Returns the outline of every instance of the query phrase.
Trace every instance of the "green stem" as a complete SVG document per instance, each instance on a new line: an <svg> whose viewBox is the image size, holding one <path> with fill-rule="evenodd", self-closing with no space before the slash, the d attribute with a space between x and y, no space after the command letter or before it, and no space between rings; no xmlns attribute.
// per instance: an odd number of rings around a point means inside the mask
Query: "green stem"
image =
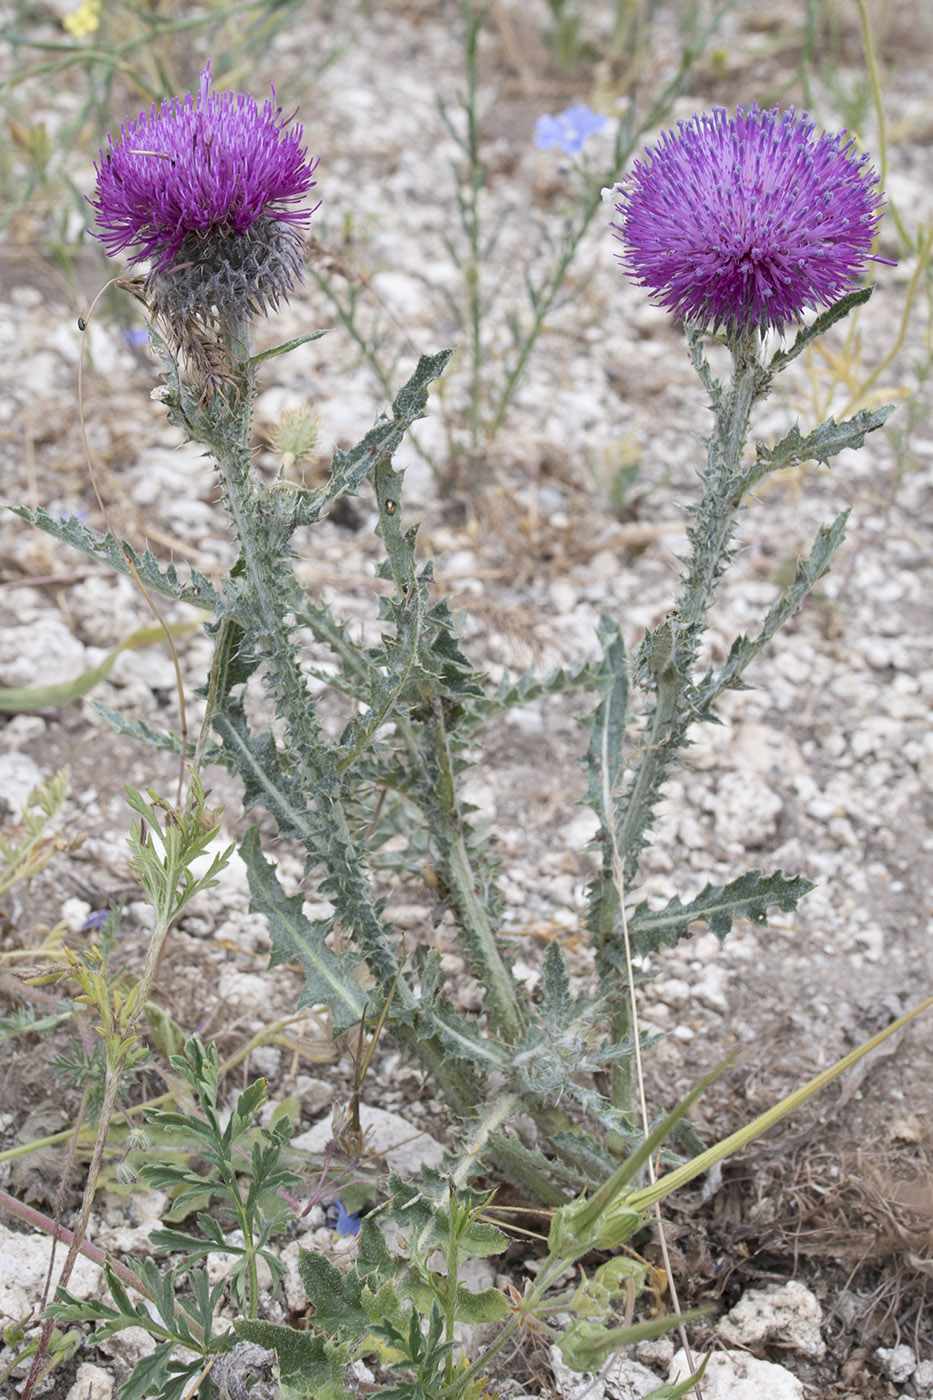
<svg viewBox="0 0 933 1400"><path fill-rule="evenodd" d="M725 394L712 380L694 341L694 360L712 395L715 417L701 499L694 511L689 532L691 551L677 606L668 619L643 643L642 652L646 683L656 692L647 730L638 754L614 837L622 878L617 880L608 857L604 862L597 934L604 946L617 947L623 937L621 901L637 876L639 858L657 797L682 744L695 710L693 673L709 608L728 561L742 494L744 452L752 405L767 389L767 378L760 361L758 335L732 342L733 378ZM612 1067L612 1100L621 1112L632 1112L635 1102L635 1063L621 1060ZM618 996L611 1017L612 1039L619 1043L634 1034L629 997ZM612 793L607 791L602 798L604 822L613 811ZM601 757L602 783L610 781L608 756Z"/></svg>
<svg viewBox="0 0 933 1400"><path fill-rule="evenodd" d="M479 196L487 175L480 158L480 137L477 113L477 49L481 18L477 16L472 0L465 0L462 7L466 26L464 45L467 74L467 90L464 105L467 127L466 143L469 173L469 192L466 200L461 199L461 218L468 242L469 254L464 272L470 342L471 376L470 399L470 432L474 450L478 447L481 430L482 370L482 349L481 250Z"/></svg>

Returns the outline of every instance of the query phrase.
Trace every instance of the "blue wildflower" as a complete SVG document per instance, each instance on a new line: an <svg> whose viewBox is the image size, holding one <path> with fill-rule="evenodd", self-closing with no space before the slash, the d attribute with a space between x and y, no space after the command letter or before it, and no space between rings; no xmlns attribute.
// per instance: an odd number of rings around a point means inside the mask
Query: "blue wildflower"
<svg viewBox="0 0 933 1400"><path fill-rule="evenodd" d="M359 1234L361 1223L361 1216L348 1212L342 1201L338 1200L334 1204L336 1205L337 1215L335 1229L337 1236L354 1236Z"/></svg>
<svg viewBox="0 0 933 1400"><path fill-rule="evenodd" d="M604 128L607 118L594 112L584 104L577 104L566 109L556 117L548 114L537 117L533 139L535 146L542 150L560 149L565 156L573 156L580 153L585 142Z"/></svg>

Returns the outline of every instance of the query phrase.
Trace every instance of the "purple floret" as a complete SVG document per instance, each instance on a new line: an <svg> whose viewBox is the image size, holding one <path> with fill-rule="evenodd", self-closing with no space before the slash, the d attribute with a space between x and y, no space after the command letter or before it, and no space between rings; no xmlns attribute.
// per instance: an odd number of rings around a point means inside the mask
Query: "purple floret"
<svg viewBox="0 0 933 1400"><path fill-rule="evenodd" d="M858 284L878 228L884 204L869 157L857 154L846 134L816 133L805 113L739 107L733 119L722 107L680 123L678 132L666 132L636 165L615 209L621 220L613 225L624 248L619 262L634 282L651 289L657 304L688 320L739 333L752 328L782 330L787 324L799 322L804 309L828 306Z"/></svg>
<svg viewBox="0 0 933 1400"><path fill-rule="evenodd" d="M130 248L132 263L152 259L154 272L168 271L186 240L212 234L245 236L262 217L299 230L305 226L313 210L299 207L315 184L313 176L317 163L302 150L302 125L287 125L273 100L266 100L261 111L252 95L213 91L209 63L201 75L198 94L167 100L123 124L116 142L111 135L98 163L96 196L89 201L97 212L98 236L111 256Z"/></svg>

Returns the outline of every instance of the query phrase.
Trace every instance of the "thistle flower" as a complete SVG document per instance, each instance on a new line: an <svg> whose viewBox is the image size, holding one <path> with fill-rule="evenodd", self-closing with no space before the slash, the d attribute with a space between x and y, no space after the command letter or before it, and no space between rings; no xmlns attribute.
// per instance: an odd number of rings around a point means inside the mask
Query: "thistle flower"
<svg viewBox="0 0 933 1400"><path fill-rule="evenodd" d="M198 94L167 100L123 124L116 142L109 133L107 148L100 151L95 198L88 200L97 212L98 236L110 256L129 249L131 263L152 262L145 288L155 310L177 328L190 316L210 323L217 317L262 312L286 296L302 275L301 232L314 210L300 206L314 185L316 164L302 148L303 127L283 119L273 97L260 109L252 95L214 91L209 63L201 74Z"/></svg>
<svg viewBox="0 0 933 1400"><path fill-rule="evenodd" d="M544 151L559 147L564 155L571 156L579 154L589 137L601 131L606 124L606 118L594 112L583 103L566 109L556 117L548 114L539 116L536 121L533 140L536 147Z"/></svg>
<svg viewBox="0 0 933 1400"><path fill-rule="evenodd" d="M813 123L793 109L761 111L738 107L734 119L722 107L679 124L679 132L666 132L636 165L615 209L622 221L612 225L625 248L619 262L631 279L653 291L657 304L684 318L740 335L753 328L782 330L789 322L799 322L804 309L828 306L855 286L868 258L884 205L868 156L858 156L845 133L816 135Z"/></svg>

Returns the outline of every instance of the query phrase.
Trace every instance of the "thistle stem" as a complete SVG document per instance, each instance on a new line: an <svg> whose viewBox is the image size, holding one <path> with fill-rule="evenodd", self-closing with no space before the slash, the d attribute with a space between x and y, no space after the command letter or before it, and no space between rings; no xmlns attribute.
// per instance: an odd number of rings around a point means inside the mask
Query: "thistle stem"
<svg viewBox="0 0 933 1400"><path fill-rule="evenodd" d="M625 931L621 930L621 902L637 877L640 855L659 794L696 712L693 674L708 613L719 582L728 563L742 494L744 452L752 406L767 390L768 380L759 357L758 333L732 343L733 377L725 393L711 378L694 334L694 363L712 395L715 419L708 443L708 459L701 499L694 509L689 534L691 551L683 576L679 602L670 616L642 645L641 657L645 680L655 692L646 734L634 764L624 807L617 826L614 845L619 861L604 863L598 932L604 947L616 948ZM612 1066L612 1100L621 1112L634 1112L636 1087L633 1062L625 1061ZM635 1034L628 996L618 996L611 1018L612 1039L618 1043ZM603 796L604 821L612 810L611 792ZM610 779L607 759L601 761L603 783Z"/></svg>

